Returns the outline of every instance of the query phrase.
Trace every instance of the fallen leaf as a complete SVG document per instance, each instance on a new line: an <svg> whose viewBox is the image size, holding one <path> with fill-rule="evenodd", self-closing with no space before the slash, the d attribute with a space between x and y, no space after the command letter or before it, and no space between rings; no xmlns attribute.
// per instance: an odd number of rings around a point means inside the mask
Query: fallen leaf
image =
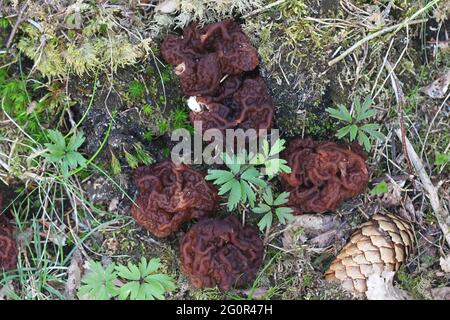
<svg viewBox="0 0 450 320"><path fill-rule="evenodd" d="M393 282L395 272L388 272L384 271L381 275L376 273L369 275L367 282L367 287L366 296L368 300L411 300L411 297L404 290L394 287Z"/></svg>
<svg viewBox="0 0 450 320"><path fill-rule="evenodd" d="M431 289L431 296L432 296L434 300L450 300L450 287L444 287L440 288L437 288Z"/></svg>
<svg viewBox="0 0 450 320"><path fill-rule="evenodd" d="M446 257L440 257L440 266L443 271L447 273L450 273L450 255Z"/></svg>
<svg viewBox="0 0 450 320"><path fill-rule="evenodd" d="M158 12L166 13L167 14L172 13L178 10L179 6L178 0L163 0L162 2L161 0L155 8L155 11Z"/></svg>
<svg viewBox="0 0 450 320"><path fill-rule="evenodd" d="M450 82L450 69L445 72L439 75L432 83L427 86L421 88L421 91L428 95L430 97L434 99L437 99L444 98L447 92Z"/></svg>
<svg viewBox="0 0 450 320"><path fill-rule="evenodd" d="M0 301L6 300L14 290L12 283L12 280L8 280L3 287L0 288Z"/></svg>
<svg viewBox="0 0 450 320"><path fill-rule="evenodd" d="M74 300L76 296L76 293L81 283L81 273L82 273L81 269L83 265L83 261L81 253L79 250L76 250L73 255L70 265L67 272L68 273L68 277L65 289L65 295L66 299L70 300Z"/></svg>
<svg viewBox="0 0 450 320"><path fill-rule="evenodd" d="M317 214L303 214L298 216L292 221L284 232L282 242L285 249L290 250L296 248L299 242L302 243L308 241L315 246L322 248L327 247L335 243L338 243L341 238L344 238L346 232L350 230L350 226L341 218L337 216L333 216Z"/></svg>

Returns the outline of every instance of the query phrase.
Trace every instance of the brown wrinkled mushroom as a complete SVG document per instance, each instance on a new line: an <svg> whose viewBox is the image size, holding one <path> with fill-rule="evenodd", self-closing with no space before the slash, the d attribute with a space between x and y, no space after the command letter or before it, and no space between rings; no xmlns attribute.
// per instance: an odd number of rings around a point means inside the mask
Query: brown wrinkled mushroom
<svg viewBox="0 0 450 320"><path fill-rule="evenodd" d="M131 212L135 220L157 237L165 237L177 231L183 223L191 219L204 217L216 210L218 199L217 193L214 187L209 183L204 180L204 175L183 164L177 165L169 160L167 160L161 163L147 167L142 167L137 169L134 174L134 180L139 190L139 194L136 202L137 206L133 206Z"/></svg>
<svg viewBox="0 0 450 320"><path fill-rule="evenodd" d="M258 66L259 62L257 51L250 43L249 39L242 31L239 24L232 20L225 20L200 28L195 24L191 24L183 30L183 36L179 37L172 35L166 37L161 46L161 52L165 60L169 63L176 66L176 72L180 79L183 91L186 95L193 96L198 96L213 95L219 87L221 78L226 75L236 75L246 71L252 71Z"/></svg>
<svg viewBox="0 0 450 320"><path fill-rule="evenodd" d="M219 88L217 96L199 97L196 98L197 103L203 108L198 112L194 111L190 113L190 122L201 121L203 133L209 129L217 129L224 133L226 129L254 129L258 132L263 129L269 129L272 127L273 113L273 103L263 79L261 77L247 78L243 81L238 77L234 76L226 79Z"/></svg>
<svg viewBox="0 0 450 320"><path fill-rule="evenodd" d="M13 235L13 228L10 224L7 219L2 213L2 196L0 193L0 271L4 271L11 270L16 268L17 260L17 245Z"/></svg>
<svg viewBox="0 0 450 320"><path fill-rule="evenodd" d="M213 287L217 286L224 290L228 290L233 286L240 287L246 285L254 279L262 262L264 249L262 240L259 238L257 229L251 226L247 226L243 227L238 219L233 216L229 216L222 220L208 218L200 221L189 230L184 237L180 245L180 262L182 272L186 274L193 286L197 288Z"/></svg>
<svg viewBox="0 0 450 320"><path fill-rule="evenodd" d="M290 174L281 174L283 187L290 192L289 203L297 214L305 212L322 212L336 209L344 201L361 193L366 189L368 182L368 171L365 161L365 157L360 146L356 145L342 145L331 142L316 142L311 139L304 139L298 138L291 141L283 156L287 161L292 170Z"/></svg>

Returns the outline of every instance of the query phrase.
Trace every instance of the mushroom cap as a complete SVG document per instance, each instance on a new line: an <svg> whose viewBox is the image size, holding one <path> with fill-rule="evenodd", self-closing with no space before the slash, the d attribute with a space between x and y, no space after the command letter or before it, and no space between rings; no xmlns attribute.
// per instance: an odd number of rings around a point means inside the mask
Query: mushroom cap
<svg viewBox="0 0 450 320"><path fill-rule="evenodd" d="M0 193L0 271L4 271L11 270L16 268L18 251L17 253L17 245L16 241L14 237L14 230L12 226L8 221L6 217L2 213L2 196Z"/></svg>
<svg viewBox="0 0 450 320"><path fill-rule="evenodd" d="M243 227L239 220L233 216L229 216L222 220L216 219L206 218L197 223L186 233L180 244L180 262L182 272L186 274L193 286L198 288L213 287L217 286L222 289L227 290L234 286L238 287L246 285L254 279L261 264L263 259L264 246L257 229L251 226L247 226Z"/></svg>
<svg viewBox="0 0 450 320"><path fill-rule="evenodd" d="M137 206L135 205L131 208L132 215L137 222L148 230L157 237L165 237L177 231L184 222L196 218L200 218L208 215L216 210L218 201L218 196L216 190L211 183L205 181L203 173L194 170L186 165L182 164L177 165L169 160L151 166L138 168L134 174L134 180L139 190L139 194L136 201Z"/></svg>
<svg viewBox="0 0 450 320"><path fill-rule="evenodd" d="M316 142L309 138L305 139L297 138L290 142L288 147L283 154L292 170L290 174L281 174L282 183L285 189L290 192L289 203L297 214L305 212L315 212L319 213L335 209L348 199L362 193L367 187L369 176L364 154L359 146L355 144L351 145L339 144L332 142Z"/></svg>

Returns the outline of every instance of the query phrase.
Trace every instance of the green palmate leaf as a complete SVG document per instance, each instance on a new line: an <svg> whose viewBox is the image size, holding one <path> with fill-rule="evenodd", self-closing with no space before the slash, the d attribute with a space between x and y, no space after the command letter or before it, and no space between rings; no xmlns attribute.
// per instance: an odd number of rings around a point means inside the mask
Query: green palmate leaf
<svg viewBox="0 0 450 320"><path fill-rule="evenodd" d="M376 110L374 109L370 109L370 107L373 102L373 101L369 95L368 97L366 97L362 105L357 109L356 110L356 121L358 122L372 117L376 115Z"/></svg>
<svg viewBox="0 0 450 320"><path fill-rule="evenodd" d="M159 268L161 264L159 258L154 258L149 261L147 265L147 261L146 260L143 256L139 265L140 266L141 274L146 275L153 273Z"/></svg>
<svg viewBox="0 0 450 320"><path fill-rule="evenodd" d="M350 141L354 141L358 132L358 128L357 125L354 124L350 126L350 131L349 129L350 137Z"/></svg>
<svg viewBox="0 0 450 320"><path fill-rule="evenodd" d="M331 116L340 120L350 123L352 122L352 117L350 113L347 108L343 105L339 105L338 104L337 109L329 108L325 109Z"/></svg>
<svg viewBox="0 0 450 320"><path fill-rule="evenodd" d="M266 188L263 193L262 196L264 200L269 206L273 205L274 199L273 200L273 195L271 187L270 186Z"/></svg>
<svg viewBox="0 0 450 320"><path fill-rule="evenodd" d="M66 146L66 143L64 137L61 132L54 130L48 130L48 136L49 138L57 147L63 149L61 150L65 150Z"/></svg>
<svg viewBox="0 0 450 320"><path fill-rule="evenodd" d="M283 139L277 139L275 143L273 145L270 151L269 156L273 156L278 154L285 149L285 142L287 142Z"/></svg>
<svg viewBox="0 0 450 320"><path fill-rule="evenodd" d="M252 209L253 212L259 214L261 214L266 213L270 211L271 213L271 207L266 204L262 203L260 205Z"/></svg>
<svg viewBox="0 0 450 320"><path fill-rule="evenodd" d="M163 287L165 291L170 292L176 289L176 286L172 278L167 275L163 274L153 274L148 276L144 279L148 282L155 282L159 283Z"/></svg>
<svg viewBox="0 0 450 320"><path fill-rule="evenodd" d="M117 273L118 271L118 276L127 280L132 280L136 281L140 280L141 276L141 274L138 267L130 262L129 261L128 266L120 265L116 267Z"/></svg>
<svg viewBox="0 0 450 320"><path fill-rule="evenodd" d="M366 151L369 152L370 152L371 146L371 144L369 139L366 134L362 131L359 131L358 134L358 142L362 145L363 145Z"/></svg>
<svg viewBox="0 0 450 320"><path fill-rule="evenodd" d="M232 172L235 176L240 171L241 165L238 161L238 159L235 155L231 157L231 156L226 153L222 153L222 158L225 164Z"/></svg>
<svg viewBox="0 0 450 320"><path fill-rule="evenodd" d="M241 179L248 180L250 180L258 177L261 175L259 171L255 168L254 167L250 167L244 171L241 175Z"/></svg>
<svg viewBox="0 0 450 320"><path fill-rule="evenodd" d="M230 191L235 183L240 183L235 179L231 179L222 185L219 189L218 195L222 196L223 195Z"/></svg>
<svg viewBox="0 0 450 320"><path fill-rule="evenodd" d="M267 187L267 182L260 178L258 178L254 177L256 178L252 178L246 179L246 180L254 185L259 186L257 187L263 188Z"/></svg>
<svg viewBox="0 0 450 320"><path fill-rule="evenodd" d="M380 141L384 141L385 137L379 130L380 130L380 126L377 124L366 124L362 126L361 125L360 129L367 133L370 136Z"/></svg>
<svg viewBox="0 0 450 320"><path fill-rule="evenodd" d="M275 215L276 213L277 217L281 224L285 224L287 220L288 221L292 221L294 220L294 216L292 215L293 209L286 207L280 207L275 210Z"/></svg>
<svg viewBox="0 0 450 320"><path fill-rule="evenodd" d="M256 200L256 195L252 188L251 187L246 181L242 180L241 181L241 188L243 195L243 202L246 202L247 198L248 198L250 206L253 208ZM245 195L245 200L244 198Z"/></svg>
<svg viewBox="0 0 450 320"><path fill-rule="evenodd" d="M337 137L340 139L341 139L347 135L348 135L352 126L350 125L348 125L342 128L337 131L336 136Z"/></svg>
<svg viewBox="0 0 450 320"><path fill-rule="evenodd" d="M90 270L81 280L82 285L78 291L78 296L83 297L87 296L88 298L102 300L108 300L116 296L118 293L117 287L115 286L114 282L117 278L117 274L115 271L115 264L110 264L105 270L99 262L95 262L91 261L89 264Z"/></svg>
<svg viewBox="0 0 450 320"><path fill-rule="evenodd" d="M264 157L268 157L270 152L270 148L269 143L267 140L264 140L262 146L263 153Z"/></svg>
<svg viewBox="0 0 450 320"><path fill-rule="evenodd" d="M275 206L279 206L288 202L289 197L290 193L288 192L282 192L282 193L278 195L278 197L274 200L273 205Z"/></svg>
<svg viewBox="0 0 450 320"><path fill-rule="evenodd" d="M70 150L75 151L84 143L85 139L85 138L82 133L79 133L72 135L67 145L67 149Z"/></svg>
<svg viewBox="0 0 450 320"><path fill-rule="evenodd" d="M213 183L217 185L223 184L229 181L234 178L234 174L232 172L224 170L208 170L208 175L204 178L207 180L214 180Z"/></svg>
<svg viewBox="0 0 450 320"><path fill-rule="evenodd" d="M272 225L273 215L272 217L272 212L267 212L269 213L265 214L263 218L259 221L258 226L262 232L265 229L269 229Z"/></svg>
<svg viewBox="0 0 450 320"><path fill-rule="evenodd" d="M228 209L231 210L235 209L240 201L242 196L241 183L240 185L239 181L234 181L233 185L232 185L230 193L228 199Z"/></svg>

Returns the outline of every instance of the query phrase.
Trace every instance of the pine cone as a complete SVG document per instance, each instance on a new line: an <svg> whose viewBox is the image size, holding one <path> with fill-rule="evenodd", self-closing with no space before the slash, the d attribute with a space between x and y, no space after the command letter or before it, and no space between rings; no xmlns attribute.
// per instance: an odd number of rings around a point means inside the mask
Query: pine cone
<svg viewBox="0 0 450 320"><path fill-rule="evenodd" d="M365 293L367 290L367 280L370 275L375 273L381 275L383 271L397 271L403 263L407 260L409 255L413 251L414 239L413 228L409 223L402 219L391 214L375 214L371 220L363 224L351 237L350 241L344 247L325 273L325 277L326 281L340 282L344 289L356 293Z"/></svg>

